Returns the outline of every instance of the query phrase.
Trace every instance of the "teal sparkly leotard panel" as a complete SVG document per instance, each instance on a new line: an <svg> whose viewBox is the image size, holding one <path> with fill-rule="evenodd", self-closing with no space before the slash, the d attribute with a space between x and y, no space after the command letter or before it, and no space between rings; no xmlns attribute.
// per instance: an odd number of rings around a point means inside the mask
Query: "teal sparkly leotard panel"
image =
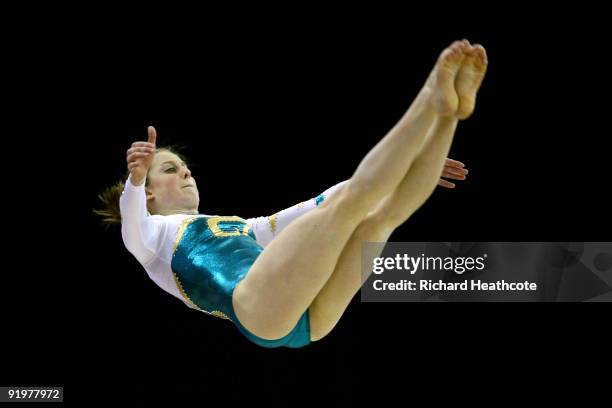
<svg viewBox="0 0 612 408"><path fill-rule="evenodd" d="M232 296L234 288L245 276L263 249L256 241L255 236L244 219L234 216L228 217L195 217L185 221L179 231L176 242L171 264L175 281L185 301L195 308L215 316L231 320L248 339L263 347L301 347L310 343L310 332L308 310L304 313L293 330L285 337L275 340L268 340L257 337L241 325L234 312L232 304Z"/></svg>

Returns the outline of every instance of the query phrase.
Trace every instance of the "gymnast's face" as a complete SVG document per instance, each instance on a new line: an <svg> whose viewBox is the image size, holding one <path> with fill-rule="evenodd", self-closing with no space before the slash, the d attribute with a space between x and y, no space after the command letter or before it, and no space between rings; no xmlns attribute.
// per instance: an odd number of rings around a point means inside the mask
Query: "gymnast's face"
<svg viewBox="0 0 612 408"><path fill-rule="evenodd" d="M191 176L191 172L186 165L176 154L163 150L159 150L154 156L147 178L148 182L146 188L149 211L153 214L167 215L184 213L191 214L198 214L199 194L195 179Z"/></svg>

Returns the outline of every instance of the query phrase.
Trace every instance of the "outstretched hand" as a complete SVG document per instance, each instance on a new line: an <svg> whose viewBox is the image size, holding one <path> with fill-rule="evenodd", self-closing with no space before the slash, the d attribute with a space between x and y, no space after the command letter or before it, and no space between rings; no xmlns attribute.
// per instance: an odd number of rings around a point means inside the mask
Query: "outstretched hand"
<svg viewBox="0 0 612 408"><path fill-rule="evenodd" d="M132 143L126 154L127 166L131 176L131 182L135 185L141 185L143 182L151 165L155 153L156 133L154 126L148 126L148 141L146 142L140 141Z"/></svg>
<svg viewBox="0 0 612 408"><path fill-rule="evenodd" d="M463 163L449 158L447 158L445 164L440 180L438 181L438 185L449 189L455 188L455 184L443 179L445 178L457 180L465 180L468 173L468 171Z"/></svg>

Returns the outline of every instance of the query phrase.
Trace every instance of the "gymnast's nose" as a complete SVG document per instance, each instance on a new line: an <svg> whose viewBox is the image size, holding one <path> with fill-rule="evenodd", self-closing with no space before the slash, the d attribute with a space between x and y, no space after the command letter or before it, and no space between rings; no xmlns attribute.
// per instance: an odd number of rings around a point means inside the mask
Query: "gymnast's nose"
<svg viewBox="0 0 612 408"><path fill-rule="evenodd" d="M182 178L185 179L187 179L191 177L191 172L185 165L183 168Z"/></svg>

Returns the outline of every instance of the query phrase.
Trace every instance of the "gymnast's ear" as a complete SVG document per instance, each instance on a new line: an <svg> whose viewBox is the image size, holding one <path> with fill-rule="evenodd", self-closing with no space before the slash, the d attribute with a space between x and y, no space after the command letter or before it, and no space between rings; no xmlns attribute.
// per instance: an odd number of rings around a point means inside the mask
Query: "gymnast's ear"
<svg viewBox="0 0 612 408"><path fill-rule="evenodd" d="M154 195L151 189L147 187L145 187L146 198L148 202L149 201L153 200L155 196Z"/></svg>

